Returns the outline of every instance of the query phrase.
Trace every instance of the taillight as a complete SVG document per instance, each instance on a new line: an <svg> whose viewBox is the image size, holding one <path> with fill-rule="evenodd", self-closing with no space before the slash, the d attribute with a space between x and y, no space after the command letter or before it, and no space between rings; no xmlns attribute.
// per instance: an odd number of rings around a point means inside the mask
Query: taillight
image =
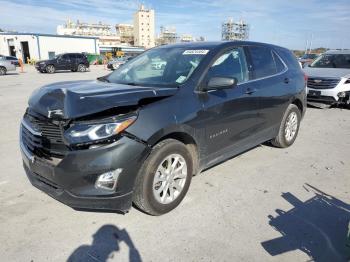
<svg viewBox="0 0 350 262"><path fill-rule="evenodd" d="M15 65L15 62L13 61L11 61L11 64Z"/></svg>
<svg viewBox="0 0 350 262"><path fill-rule="evenodd" d="M308 77L304 72L304 79L306 83L308 79Z"/></svg>

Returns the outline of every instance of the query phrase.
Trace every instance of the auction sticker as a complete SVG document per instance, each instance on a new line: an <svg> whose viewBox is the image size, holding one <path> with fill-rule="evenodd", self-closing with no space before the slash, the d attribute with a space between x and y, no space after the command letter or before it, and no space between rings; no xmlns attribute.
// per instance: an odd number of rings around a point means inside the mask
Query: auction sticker
<svg viewBox="0 0 350 262"><path fill-rule="evenodd" d="M208 50L185 50L183 53L183 55L205 55L210 51Z"/></svg>

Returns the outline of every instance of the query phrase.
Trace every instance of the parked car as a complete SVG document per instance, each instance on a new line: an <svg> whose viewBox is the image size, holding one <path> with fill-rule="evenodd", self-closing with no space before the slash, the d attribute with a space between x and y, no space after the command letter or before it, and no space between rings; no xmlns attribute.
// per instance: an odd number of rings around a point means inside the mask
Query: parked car
<svg viewBox="0 0 350 262"><path fill-rule="evenodd" d="M0 75L4 75L9 71L16 71L16 66L14 61L11 61L7 60L5 56L0 56Z"/></svg>
<svg viewBox="0 0 350 262"><path fill-rule="evenodd" d="M267 141L278 147L287 147L293 144L297 136L302 118L306 109L305 77L297 61L289 50L273 45L241 41L228 42L210 42L184 43L153 48L143 53L110 74L95 81L76 81L51 84L36 90L29 99L29 105L22 120L20 143L24 166L31 183L54 198L76 209L115 210L126 212L130 209L132 202L140 209L152 215L161 215L175 208L181 202L189 188L192 175ZM164 70L152 69L152 61L158 58L167 63Z"/></svg>
<svg viewBox="0 0 350 262"><path fill-rule="evenodd" d="M4 56L4 58L8 61L9 61L16 66L19 66L19 61L17 57L11 56Z"/></svg>
<svg viewBox="0 0 350 262"><path fill-rule="evenodd" d="M309 66L303 69L308 77L307 86L307 99L309 103L322 103L331 105L338 104L350 104L350 50L345 50L341 51L327 51L319 57Z"/></svg>
<svg viewBox="0 0 350 262"><path fill-rule="evenodd" d="M108 62L107 67L109 69L114 70L118 68L122 65L127 62L127 58L114 58L112 59Z"/></svg>
<svg viewBox="0 0 350 262"><path fill-rule="evenodd" d="M61 54L54 57L53 59L38 61L35 66L38 71L42 73L54 73L59 70L70 70L73 72L86 72L89 67L89 63L86 55L82 53L64 53L66 54Z"/></svg>
<svg viewBox="0 0 350 262"><path fill-rule="evenodd" d="M152 69L161 70L163 70L164 69L166 65L166 61L162 61L161 59L157 58L158 59L154 59L151 64Z"/></svg>
<svg viewBox="0 0 350 262"><path fill-rule="evenodd" d="M303 67L310 64L317 58L318 54L315 54L311 53L309 54L304 54L301 58L300 56L299 61L302 67Z"/></svg>
<svg viewBox="0 0 350 262"><path fill-rule="evenodd" d="M135 57L129 56L128 57L116 58L111 59L108 63L107 65L107 69L108 68L114 71L116 69L120 67L120 66L133 59Z"/></svg>

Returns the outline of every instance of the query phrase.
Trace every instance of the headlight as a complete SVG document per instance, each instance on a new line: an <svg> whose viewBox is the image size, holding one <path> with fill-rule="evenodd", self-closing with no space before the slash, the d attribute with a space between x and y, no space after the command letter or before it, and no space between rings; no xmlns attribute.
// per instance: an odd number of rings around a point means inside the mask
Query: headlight
<svg viewBox="0 0 350 262"><path fill-rule="evenodd" d="M75 124L65 131L65 138L72 144L80 144L91 143L105 140L110 138L118 134L124 130L128 127L138 118L134 115L126 118L120 119L110 119L99 122L93 123L85 123L83 122Z"/></svg>
<svg viewBox="0 0 350 262"><path fill-rule="evenodd" d="M45 62L41 62L38 64L43 65L45 64Z"/></svg>

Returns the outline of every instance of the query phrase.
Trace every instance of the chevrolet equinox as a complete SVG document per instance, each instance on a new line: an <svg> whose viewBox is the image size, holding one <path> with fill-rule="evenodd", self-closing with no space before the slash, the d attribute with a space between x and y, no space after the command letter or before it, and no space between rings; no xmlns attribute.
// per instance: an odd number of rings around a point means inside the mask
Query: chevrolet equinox
<svg viewBox="0 0 350 262"><path fill-rule="evenodd" d="M25 171L32 184L52 197L77 210L103 210L127 212L133 203L141 210L152 215L161 215L175 208L183 199L189 188L192 176L216 164L265 142L270 141L274 146L283 148L292 145L297 136L301 120L306 109L305 77L297 61L289 50L273 45L241 41L237 42L209 42L168 45L150 49L117 69L112 73L93 81L73 81L50 84L34 91L29 100L27 109L21 123L20 144ZM164 67L154 67L160 61Z"/></svg>

